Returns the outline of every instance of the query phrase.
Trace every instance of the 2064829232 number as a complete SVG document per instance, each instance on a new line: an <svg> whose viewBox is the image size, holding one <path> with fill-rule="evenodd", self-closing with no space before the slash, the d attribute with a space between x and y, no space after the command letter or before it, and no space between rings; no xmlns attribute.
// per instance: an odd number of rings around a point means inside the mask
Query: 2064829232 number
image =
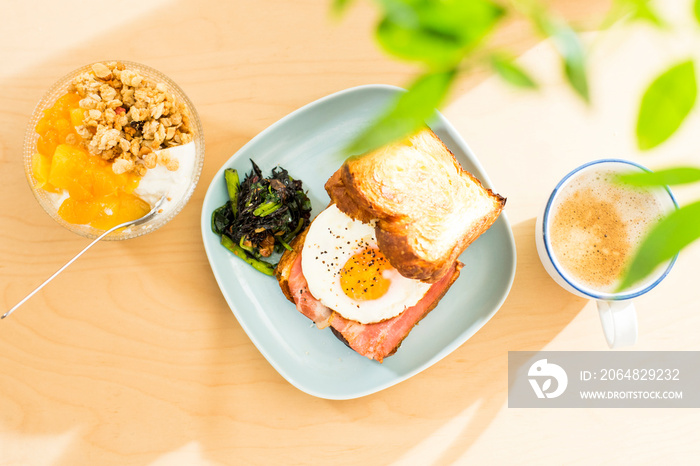
<svg viewBox="0 0 700 466"><path fill-rule="evenodd" d="M646 381L679 381L679 369L600 369L600 380L607 381L625 380Z"/></svg>

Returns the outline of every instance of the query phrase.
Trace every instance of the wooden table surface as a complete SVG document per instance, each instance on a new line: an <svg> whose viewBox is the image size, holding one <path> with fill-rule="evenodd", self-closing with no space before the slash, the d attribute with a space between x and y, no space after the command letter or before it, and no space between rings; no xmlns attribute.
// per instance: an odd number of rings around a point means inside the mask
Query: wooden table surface
<svg viewBox="0 0 700 466"><path fill-rule="evenodd" d="M507 352L517 350L607 350L594 304L564 292L549 278L538 260L534 242L534 220L556 181L577 165L600 157L623 157L657 169L675 163L698 164L697 115L667 144L649 154L639 154L632 137L639 95L653 76L674 59L698 53L700 41L686 2L664 2L686 25L675 33L660 33L647 26L621 27L588 38L596 43L591 57L593 106L586 107L564 86L549 43L537 44L524 24L513 22L497 36L498 43L512 47L545 85L538 93L524 93L510 88L480 69L459 83L444 111L480 159L498 192L508 197L507 212L517 244L518 266L512 290L499 312L480 331L445 359L405 382L375 394L346 402L317 399L300 391L283 379L251 343L220 294L204 252L199 227L203 194L220 166L257 133L296 108L338 90L369 83L406 84L414 70L381 54L370 37L376 14L369 2L357 2L340 22L329 16L330 1L304 0L211 1L165 0L84 3L72 0L64 2L3 2L0 29L0 306L9 308L87 243L59 226L35 202L24 175L21 158L23 134L34 106L54 80L85 63L116 58L141 62L161 70L180 84L200 112L206 139L206 160L199 184L187 207L168 225L147 237L98 245L16 313L0 323L0 465L247 464L449 464L457 462L516 464L568 464L693 462L698 452L699 412L691 409L508 409L507 404ZM698 271L700 248L696 244L683 253L666 281L638 301L640 350L697 350L700 325ZM555 6L568 17L584 21L603 12L608 1L558 1ZM700 197L697 188L676 190L681 203Z"/></svg>

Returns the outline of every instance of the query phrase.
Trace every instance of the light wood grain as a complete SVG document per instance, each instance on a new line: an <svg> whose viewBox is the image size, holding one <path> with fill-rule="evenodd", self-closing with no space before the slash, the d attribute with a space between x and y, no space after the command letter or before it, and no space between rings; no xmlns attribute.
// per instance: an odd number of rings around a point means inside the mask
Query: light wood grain
<svg viewBox="0 0 700 466"><path fill-rule="evenodd" d="M198 227L204 193L216 170L250 138L292 110L334 91L365 83L407 84L413 68L384 57L370 38L376 15L369 3L357 2L339 22L329 16L329 1L157 1L84 4L73 0L65 2L6 2L0 21L0 252L0 305L7 309L87 243L54 223L33 199L22 170L21 147L25 126L36 102L58 77L86 63L115 57L145 63L165 72L183 87L201 114L206 140L206 160L200 183L188 205L172 222L154 234L123 242L99 244L0 326L0 464L326 464L577 463L691 461L697 451L698 417L693 410L516 410L507 408L507 352L515 350L606 350L593 305L562 290L545 274L534 247L534 220L556 180L581 162L607 156L629 158L657 168L675 160L697 164L697 118L663 149L644 157L631 144L631 126L639 91L669 57L700 49L696 33L669 37L657 48L649 28L634 29L632 36L616 33L601 41L594 57L594 107L586 108L565 88L548 44L537 45L525 23L513 22L496 37L500 44L513 48L547 85L539 94L524 94L505 87L481 68L459 83L445 112L479 157L498 192L508 197L507 212L516 238L518 265L512 291L498 314L458 350L428 370L392 388L361 399L336 402L309 397L286 382L256 350L228 308L208 266ZM682 255L669 279L638 302L641 338L637 350L697 350L699 249L696 245ZM605 0L555 2L562 15L588 23L609 5ZM697 191L682 191L683 201L700 196Z"/></svg>

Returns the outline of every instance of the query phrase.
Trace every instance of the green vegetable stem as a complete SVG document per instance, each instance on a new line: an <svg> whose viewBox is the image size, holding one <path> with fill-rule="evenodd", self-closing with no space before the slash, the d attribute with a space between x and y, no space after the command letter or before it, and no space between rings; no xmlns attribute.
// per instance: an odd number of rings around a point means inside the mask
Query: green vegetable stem
<svg viewBox="0 0 700 466"><path fill-rule="evenodd" d="M270 215L281 207L280 203L270 202L266 202L258 207L253 211L253 215L260 217L264 217Z"/></svg>
<svg viewBox="0 0 700 466"><path fill-rule="evenodd" d="M235 255L259 271L270 276L274 275L275 266L265 261L250 257L240 246L236 244L226 235L221 235L221 244Z"/></svg>
<svg viewBox="0 0 700 466"><path fill-rule="evenodd" d="M240 187L239 177L237 171L234 169L226 168L224 174L228 193L230 201L230 208L235 218L237 214L237 204L239 195Z"/></svg>

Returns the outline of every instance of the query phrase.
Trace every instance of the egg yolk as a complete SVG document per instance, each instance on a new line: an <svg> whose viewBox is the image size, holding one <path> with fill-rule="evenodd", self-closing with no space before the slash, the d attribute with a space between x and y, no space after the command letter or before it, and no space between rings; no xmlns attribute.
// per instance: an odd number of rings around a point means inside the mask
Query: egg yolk
<svg viewBox="0 0 700 466"><path fill-rule="evenodd" d="M388 291L391 281L383 276L383 271L392 268L385 256L377 248L366 248L350 257L340 272L340 283L345 295L352 299L359 301L365 301L378 299Z"/></svg>

